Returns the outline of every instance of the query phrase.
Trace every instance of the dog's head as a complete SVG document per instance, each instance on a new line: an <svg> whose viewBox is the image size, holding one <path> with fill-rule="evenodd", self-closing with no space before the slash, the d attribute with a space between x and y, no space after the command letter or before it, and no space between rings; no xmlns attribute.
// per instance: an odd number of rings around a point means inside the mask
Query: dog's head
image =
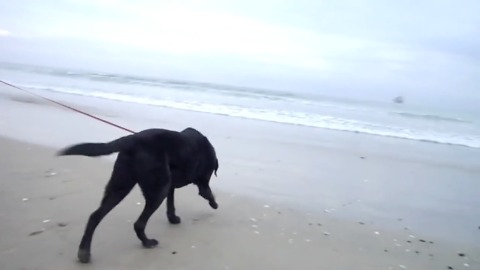
<svg viewBox="0 0 480 270"><path fill-rule="evenodd" d="M197 130L191 127L184 129L181 133L188 137L195 142L196 146L200 152L200 156L198 156L198 163L196 180L194 182L198 187L200 196L207 200L212 208L217 209L218 205L215 200L215 198L210 188L210 179L213 174L217 177L217 172L219 168L219 162L216 153L215 149L206 136Z"/></svg>
<svg viewBox="0 0 480 270"><path fill-rule="evenodd" d="M213 146L206 137L204 137L205 141L204 153L205 157L203 161L204 164L202 172L203 176L198 186L199 190L199 195L208 201L210 206L214 209L218 209L218 205L215 199L215 197L210 188L210 180L212 175L217 176L217 172L219 168L219 164L218 159L216 155L216 152Z"/></svg>

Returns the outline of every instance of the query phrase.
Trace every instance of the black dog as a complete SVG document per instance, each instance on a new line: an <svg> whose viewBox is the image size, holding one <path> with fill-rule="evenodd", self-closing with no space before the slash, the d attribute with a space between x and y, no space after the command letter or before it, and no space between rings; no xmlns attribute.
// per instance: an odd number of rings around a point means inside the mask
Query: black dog
<svg viewBox="0 0 480 270"><path fill-rule="evenodd" d="M175 214L174 199L174 190L192 183L198 186L200 196L207 200L212 208L217 209L217 204L210 188L209 184L212 173L217 172L218 162L214 148L207 138L198 131L192 128L188 128L180 132L162 129L148 129L135 134L123 137L107 143L84 143L71 146L60 151L57 155L72 155L97 156L106 155L118 152L111 177L106 187L100 207L90 215L87 225L78 250L78 260L83 263L90 262L90 250L93 233L100 222L133 188L138 183L145 198L145 206L142 213L134 224L134 229L143 246L149 248L158 245L158 241L147 237L145 233L145 227L150 217L158 208L167 196L167 216L170 223L175 224L180 223L180 218Z"/></svg>

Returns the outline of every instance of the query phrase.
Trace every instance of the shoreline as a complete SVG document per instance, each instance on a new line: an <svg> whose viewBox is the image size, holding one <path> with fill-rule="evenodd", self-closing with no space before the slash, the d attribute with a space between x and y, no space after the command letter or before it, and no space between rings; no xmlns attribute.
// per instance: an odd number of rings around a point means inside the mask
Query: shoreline
<svg viewBox="0 0 480 270"><path fill-rule="evenodd" d="M387 138L376 138L371 136L272 123L221 116L130 104L126 112L125 103L66 96L57 96L62 101L93 113L106 119L136 130L154 127L170 128L179 130L192 125L202 131L212 140L220 160L220 175L227 180L217 183L220 189L239 194L275 200L312 213L334 212L337 216L351 221L372 220L384 228L398 228L397 219L408 220L410 227L434 237L443 237L467 243L480 242L480 237L476 232L477 217L471 215L480 201L475 191L480 185L477 179L480 172L478 161L480 151L452 146L431 144ZM17 100L0 98L0 104L5 110L0 112L0 135L30 143L57 148L84 141L108 141L127 134L120 130L57 106L13 92ZM69 124L69 129L57 127Z"/></svg>
<svg viewBox="0 0 480 270"><path fill-rule="evenodd" d="M150 250L141 248L131 226L143 207L143 199L137 187L100 223L92 245L92 269L157 269L163 267L174 269L289 269L300 265L305 269L317 269L323 267L331 269L402 269L445 269L449 266L459 269L466 268L465 263L473 270L480 265L480 249L478 245L471 245L434 238L427 238L413 230L386 230L376 225L374 221L355 222L336 217L334 212L320 214L306 211L266 198L262 199L230 192L218 187L219 182L227 180L224 175L233 175L226 167L223 173L212 179L212 188L218 198L219 210L212 210L196 193L196 189L190 186L177 190L176 205L183 224L176 226L169 225L165 216L165 205L161 206L153 216L147 227L147 233L160 241L160 246ZM75 262L76 249L88 217L98 205L112 166L108 159L95 159L83 157L54 157L55 149L17 141L0 137L0 146L5 154L0 157L0 183L2 211L0 215L2 238L0 245L0 265L6 269L78 269L86 267Z"/></svg>
<svg viewBox="0 0 480 270"><path fill-rule="evenodd" d="M244 134L251 139L257 137L264 137L263 132L267 131L281 133L281 139L289 138L290 142L301 142L306 139L312 144L341 151L354 151L360 157L364 154L371 154L382 156L395 150L400 147L408 150L397 153L399 160L410 160L424 157L419 162L437 161L438 158L446 154L455 156L448 158L449 163L457 161L459 152L462 157L460 165L466 165L464 169L480 170L477 160L480 156L480 149L458 145L428 142L392 137L336 130L237 117L215 114L132 103L56 93L49 93L49 97L108 120L133 130L139 130L154 127L170 128L180 130L193 123L201 129L210 133L208 135L216 139L231 139L234 134L242 132L246 128L245 133L258 132L254 135ZM8 110L17 110L23 119L26 112L49 113L38 120L45 122L52 110L64 113L64 117L90 127L95 131L95 136L105 133L111 136L101 136L107 140L113 137L126 135L123 131L54 104L20 92L14 89L0 85L0 104ZM26 142L32 142L51 147L60 147L64 144L52 144L45 140L37 142L27 139L22 140ZM215 122L220 122L232 130L220 129L220 134L212 131L217 128ZM0 131L0 135L17 139L15 131ZM5 126L10 127L17 123L12 123L6 119ZM445 166L447 162L436 162L433 164ZM430 152L433 154L426 159L425 154ZM372 144L378 144L377 148L371 148ZM73 143L72 139L64 141L68 143ZM48 122L48 128L55 126ZM31 105L39 105L35 110ZM64 127L61 132L68 131ZM32 121L25 121L26 125ZM416 155L418 151L422 155Z"/></svg>
<svg viewBox="0 0 480 270"><path fill-rule="evenodd" d="M33 88L32 91L41 93L47 96L52 96L62 100L75 100L75 104L80 100L96 100L100 103L107 103L112 104L117 103L124 104L124 107L159 107L165 110L182 111L197 114L205 114L232 118L236 118L249 121L258 121L283 125L320 129L339 133L358 134L366 136L372 136L379 140L383 138L403 140L469 148L480 150L479 143L468 141L477 135L468 136L462 140L455 140L463 134L452 135L451 139L443 138L439 134L426 132L422 133L411 133L410 131L419 128L411 127L395 131L388 129L383 130L369 129L368 125L376 126L377 124L366 122L367 127L363 126L354 128L350 125L356 123L356 120L350 123L348 119L336 119L339 121L346 121L351 124L345 126L338 126L335 121L326 123L320 124L316 122L302 122L305 117L294 118L290 119L287 114L281 117L259 116L253 112L247 115L234 111L227 112L220 109L212 111L201 106L193 108L190 103L174 103L177 102L169 99L164 100L151 97L161 103L149 103L148 95L145 97L139 96L140 100L135 96L130 96L134 100L128 99L129 96L123 96L122 91L118 93L114 92L103 92L99 90L102 94L95 91L94 95L90 95L81 91L57 90L52 90L48 90L41 88ZM412 112L397 110L388 113L396 115L412 114ZM203 104L207 106L217 106L214 104ZM389 125L388 121L381 125ZM456 130L453 126L449 130ZM416 118L407 119L414 121ZM97 82L96 83L101 84L104 82ZM391 122L396 119L390 119ZM420 116L424 114L419 113Z"/></svg>

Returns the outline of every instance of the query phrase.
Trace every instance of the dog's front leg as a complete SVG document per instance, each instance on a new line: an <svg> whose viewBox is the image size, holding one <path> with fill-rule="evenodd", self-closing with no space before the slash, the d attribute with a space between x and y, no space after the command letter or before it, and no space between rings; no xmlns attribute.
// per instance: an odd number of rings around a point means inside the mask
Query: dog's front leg
<svg viewBox="0 0 480 270"><path fill-rule="evenodd" d="M169 192L167 199L167 217L170 223L173 224L179 224L181 221L180 217L176 216L174 202L174 195L175 187L172 185Z"/></svg>
<svg viewBox="0 0 480 270"><path fill-rule="evenodd" d="M209 186L204 184L200 184L202 185L198 185L199 193L199 195L208 201L210 206L214 209L218 209L218 205L212 192Z"/></svg>

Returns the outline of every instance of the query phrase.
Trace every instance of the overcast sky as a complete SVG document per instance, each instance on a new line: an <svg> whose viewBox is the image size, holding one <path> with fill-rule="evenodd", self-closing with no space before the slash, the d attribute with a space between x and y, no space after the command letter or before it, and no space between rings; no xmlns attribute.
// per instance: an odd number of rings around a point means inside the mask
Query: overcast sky
<svg viewBox="0 0 480 270"><path fill-rule="evenodd" d="M456 100L480 101L480 1L476 0L401 0L231 0L65 0L61 1L45 0L0 0L0 61L17 62L174 78L263 87L310 91L348 96L366 95L384 98L399 94L421 99L432 97L441 101Z"/></svg>

